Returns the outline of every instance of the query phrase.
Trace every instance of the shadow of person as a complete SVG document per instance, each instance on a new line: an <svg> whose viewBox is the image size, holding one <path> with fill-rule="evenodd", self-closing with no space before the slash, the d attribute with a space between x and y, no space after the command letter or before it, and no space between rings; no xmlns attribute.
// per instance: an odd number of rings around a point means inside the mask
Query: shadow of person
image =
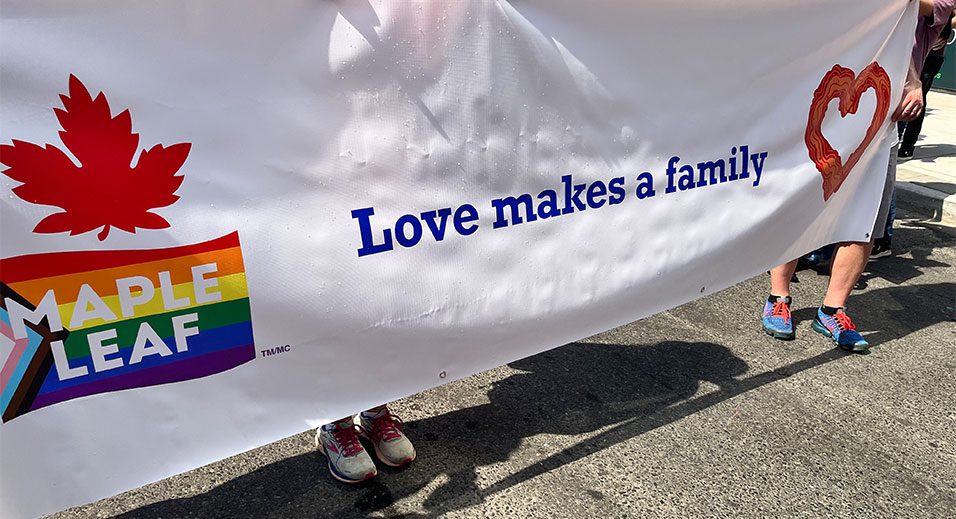
<svg viewBox="0 0 956 519"><path fill-rule="evenodd" d="M930 258L927 251L920 249L909 250L913 258L906 258L898 255L879 259L868 265L866 270L861 276L856 288L861 289L867 288L869 281L879 277L897 285L901 285L924 274L923 269L929 268L944 267L949 265Z"/></svg>
<svg viewBox="0 0 956 519"><path fill-rule="evenodd" d="M915 153L913 158L908 160L926 163L935 162L937 158L956 154L956 145L944 143L938 144L917 144Z"/></svg>
<svg viewBox="0 0 956 519"><path fill-rule="evenodd" d="M547 453L517 452L524 439L541 434L573 436L591 433L636 417L652 414L696 395L702 380L721 386L747 371L748 365L722 346L709 343L664 342L648 346L627 346L608 344L575 343L511 364L519 373L495 383L488 392L489 403L456 411L409 424L410 433L416 437L428 461L420 469L430 473L399 492L408 495L441 474L448 480L429 494L424 504L429 513L439 514L480 503L484 496L477 483L478 467L486 467L520 455L523 461L532 463Z"/></svg>
<svg viewBox="0 0 956 519"><path fill-rule="evenodd" d="M733 386L749 367L725 347L710 343L664 342L648 346L574 343L510 364L520 372L494 383L488 391L489 402L406 424L408 432L418 448L419 458L411 467L397 474L384 474L365 486L351 487L334 482L327 474L324 457L312 450L256 469L194 497L161 501L129 512L125 517L260 517L277 514L286 517L363 517L379 513L403 498L424 491L438 479L446 481L428 494L424 504L428 515L436 515L480 503L489 492L480 490L477 479L478 470L518 455L532 467L521 477L529 479L537 475L536 463L547 471L628 438L583 447L554 456L552 452L517 452L525 439L540 434L570 436L586 434L638 419L638 428L627 427L627 438L655 427L656 421L644 419L651 415L665 416L668 423L702 409L694 407L668 414L663 411L694 396L704 380L721 387Z"/></svg>
<svg viewBox="0 0 956 519"><path fill-rule="evenodd" d="M935 225L931 222L920 221L907 218L894 231L894 256L869 261L858 283L857 289L866 288L870 280L880 277L894 284L901 285L924 274L926 269L949 266L947 264L936 260L931 257L936 249L950 246L952 238L944 227ZM912 257L906 258L907 253Z"/></svg>
<svg viewBox="0 0 956 519"><path fill-rule="evenodd" d="M953 320L951 313L952 297L956 289L956 283L944 283L898 286L871 290L851 296L849 300L850 311L848 310L859 330L866 338L872 347L905 337L910 334L940 323ZM812 320L817 312L817 307L799 308L793 312L793 319L795 323Z"/></svg>
<svg viewBox="0 0 956 519"><path fill-rule="evenodd" d="M897 285L901 285L924 274L926 269L949 266L948 264L932 258L935 249L950 247L954 233L952 228L930 222L913 219L913 208L908 206L899 210L899 224L894 231L894 255L886 258L870 259L853 290L865 290L872 279L880 278ZM829 276L832 249L820 255L827 260L810 266L805 260L799 263L791 282L798 283L798 272L808 270L815 272L822 276ZM910 194L900 191L900 201ZM810 313L808 318L812 319L814 314ZM801 314L800 318L806 317Z"/></svg>
<svg viewBox="0 0 956 519"><path fill-rule="evenodd" d="M845 357L843 352L835 348L771 371L743 377L749 366L724 346L710 343L662 342L650 346L574 343L509 365L521 372L494 383L488 392L488 403L409 423L407 427L419 450L419 460L401 474L385 474L367 485L352 487L334 482L324 469L325 459L313 450L258 468L194 497L161 501L129 512L125 517L360 517L377 516L398 501L421 492L429 493L423 505L426 516L439 515L480 503L489 496L640 435L675 422L747 392ZM566 436L585 435L585 439L568 438L569 446L531 453L520 450L524 439L541 434ZM496 482L481 488L478 470L512 458L520 455L524 467L502 475ZM698 395L704 380L717 388ZM444 480L438 487L429 491L427 487ZM404 516L422 515L417 512L403 512Z"/></svg>

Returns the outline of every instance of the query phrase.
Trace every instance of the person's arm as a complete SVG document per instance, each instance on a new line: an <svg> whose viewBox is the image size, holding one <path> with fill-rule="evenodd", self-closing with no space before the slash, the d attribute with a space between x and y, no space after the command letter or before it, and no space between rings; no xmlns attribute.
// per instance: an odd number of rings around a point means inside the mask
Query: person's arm
<svg viewBox="0 0 956 519"><path fill-rule="evenodd" d="M920 0L919 11L920 16L932 18L931 27L944 26L949 20L951 14L956 6L956 0Z"/></svg>
<svg viewBox="0 0 956 519"><path fill-rule="evenodd" d="M893 121L900 121L907 122L915 119L923 112L923 97L921 80L917 71L915 62L911 60L907 75L907 79L903 89L904 95L899 105L893 115Z"/></svg>

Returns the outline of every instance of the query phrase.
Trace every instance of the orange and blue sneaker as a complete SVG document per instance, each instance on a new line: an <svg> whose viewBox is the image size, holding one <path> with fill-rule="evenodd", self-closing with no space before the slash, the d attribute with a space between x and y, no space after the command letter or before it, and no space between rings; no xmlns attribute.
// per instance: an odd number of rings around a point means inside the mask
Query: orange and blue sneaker
<svg viewBox="0 0 956 519"><path fill-rule="evenodd" d="M790 305L792 301L789 296L783 297L775 296L771 295L765 305L762 317L762 325L765 332L775 338L783 340L793 340L795 336L791 314Z"/></svg>
<svg viewBox="0 0 956 519"><path fill-rule="evenodd" d="M813 330L831 338L841 349L856 353L863 353L868 351L869 345L862 335L856 331L855 325L845 311L845 307L837 308L833 315L827 314L821 306L811 326Z"/></svg>

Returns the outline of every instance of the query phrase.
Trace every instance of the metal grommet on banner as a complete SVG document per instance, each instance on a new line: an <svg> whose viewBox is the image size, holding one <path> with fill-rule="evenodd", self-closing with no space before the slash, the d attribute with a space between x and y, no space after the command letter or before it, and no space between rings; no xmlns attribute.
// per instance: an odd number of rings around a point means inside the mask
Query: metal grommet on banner
<svg viewBox="0 0 956 519"><path fill-rule="evenodd" d="M441 371L439 374L439 378L444 379L448 376L447 375L446 371Z"/></svg>

